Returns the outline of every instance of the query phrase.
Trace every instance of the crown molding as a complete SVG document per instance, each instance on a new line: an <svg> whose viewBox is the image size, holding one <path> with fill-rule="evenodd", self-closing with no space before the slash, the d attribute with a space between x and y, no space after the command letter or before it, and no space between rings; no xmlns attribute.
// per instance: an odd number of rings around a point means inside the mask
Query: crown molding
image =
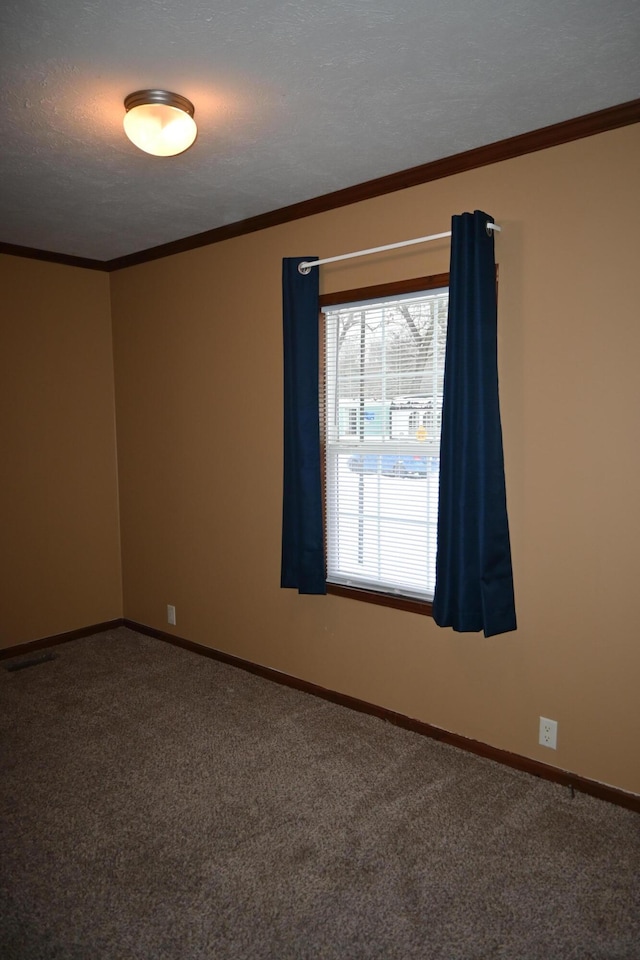
<svg viewBox="0 0 640 960"><path fill-rule="evenodd" d="M2 242L0 240L0 254L10 255L25 258L95 270L103 272L110 272L109 261L102 261L70 255Z"/></svg>
<svg viewBox="0 0 640 960"><path fill-rule="evenodd" d="M107 261L100 261L1 243L0 252L108 272L130 267L195 249L363 201L560 145L640 122L640 98L624 103L398 172L207 231Z"/></svg>

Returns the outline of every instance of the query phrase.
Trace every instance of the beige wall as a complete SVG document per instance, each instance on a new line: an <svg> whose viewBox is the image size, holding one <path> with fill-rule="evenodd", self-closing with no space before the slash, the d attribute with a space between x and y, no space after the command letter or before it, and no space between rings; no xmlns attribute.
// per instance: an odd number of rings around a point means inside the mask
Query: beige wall
<svg viewBox="0 0 640 960"><path fill-rule="evenodd" d="M108 274L2 255L0 259L0 428L2 452L0 470L0 647L5 647L102 622L122 616L121 576L117 495L112 352Z"/></svg>
<svg viewBox="0 0 640 960"><path fill-rule="evenodd" d="M638 358L640 347L638 245L640 126L633 126L112 274L125 616L167 631L166 603L177 605L175 633L456 732L640 794L640 634L635 609L639 530ZM488 210L504 228L497 241L502 411L519 630L491 639L439 629L428 618L336 597L302 597L279 588L282 442L281 257L329 255L448 229L451 214L477 208ZM323 268L321 288L330 291L448 270L447 242ZM557 753L537 746L539 715L559 722Z"/></svg>

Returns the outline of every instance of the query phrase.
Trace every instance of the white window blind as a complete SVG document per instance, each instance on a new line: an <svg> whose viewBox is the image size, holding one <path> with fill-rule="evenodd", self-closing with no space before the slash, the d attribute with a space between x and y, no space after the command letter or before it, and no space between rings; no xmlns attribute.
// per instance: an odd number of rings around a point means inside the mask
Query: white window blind
<svg viewBox="0 0 640 960"><path fill-rule="evenodd" d="M434 598L440 435L448 297L447 288L324 308L325 360L321 397L326 463L327 580L333 583L425 600Z"/></svg>

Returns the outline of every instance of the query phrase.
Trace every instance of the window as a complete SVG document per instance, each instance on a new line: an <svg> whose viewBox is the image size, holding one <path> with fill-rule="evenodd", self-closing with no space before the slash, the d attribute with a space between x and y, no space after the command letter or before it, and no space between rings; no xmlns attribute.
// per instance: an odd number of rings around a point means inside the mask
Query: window
<svg viewBox="0 0 640 960"><path fill-rule="evenodd" d="M324 439L327 576L329 590L429 612L435 584L440 432L448 302L448 275L321 297L324 335L324 365L320 395Z"/></svg>

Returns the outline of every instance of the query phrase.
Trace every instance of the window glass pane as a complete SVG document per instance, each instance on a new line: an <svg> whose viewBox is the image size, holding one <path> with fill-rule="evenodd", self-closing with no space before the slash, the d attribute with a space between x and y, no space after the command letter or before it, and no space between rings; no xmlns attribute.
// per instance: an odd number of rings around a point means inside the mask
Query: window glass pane
<svg viewBox="0 0 640 960"><path fill-rule="evenodd" d="M425 599L434 597L440 433L448 295L446 288L384 300L325 308L325 379L322 399L325 436L328 581Z"/></svg>

